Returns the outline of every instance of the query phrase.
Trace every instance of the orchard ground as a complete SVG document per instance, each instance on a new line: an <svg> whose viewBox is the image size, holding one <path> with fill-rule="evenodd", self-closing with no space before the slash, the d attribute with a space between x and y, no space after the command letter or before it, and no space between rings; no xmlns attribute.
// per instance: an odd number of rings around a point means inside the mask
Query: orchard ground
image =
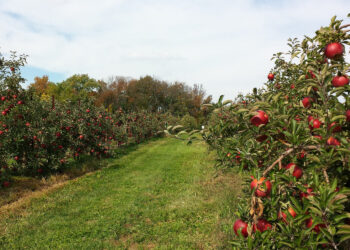
<svg viewBox="0 0 350 250"><path fill-rule="evenodd" d="M19 248L52 249L64 248L87 249L96 248L113 249L118 248L125 249L176 248L191 249L230 248L229 241L234 237L232 227L235 215L237 200L241 193L241 176L233 171L220 175L214 168L216 153L207 151L207 145L202 141L189 146L181 140L163 138L153 140L134 147L132 151L119 158L102 161L106 166L99 170L41 191L0 208L0 246L7 249Z"/></svg>

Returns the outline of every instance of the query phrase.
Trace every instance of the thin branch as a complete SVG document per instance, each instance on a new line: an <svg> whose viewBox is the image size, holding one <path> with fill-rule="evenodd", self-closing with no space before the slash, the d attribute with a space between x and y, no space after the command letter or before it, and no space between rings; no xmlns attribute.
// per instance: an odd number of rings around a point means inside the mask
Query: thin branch
<svg viewBox="0 0 350 250"><path fill-rule="evenodd" d="M289 149L282 154L278 159L263 172L263 176L265 176L268 172L272 170L275 165L280 162L281 162L282 159L286 156L293 152L295 150L292 148L290 149Z"/></svg>
<svg viewBox="0 0 350 250"><path fill-rule="evenodd" d="M346 29L348 30L343 30L344 33L345 31L345 33L350 31L350 29Z"/></svg>
<svg viewBox="0 0 350 250"><path fill-rule="evenodd" d="M263 172L263 176L266 176L267 172L268 174L278 162L281 167L281 162L283 159L285 157L290 154L295 150L294 148L291 148L289 149L283 153L282 154L278 159L274 162ZM312 145L311 146L299 147L296 149L312 150L318 149L321 147Z"/></svg>
<svg viewBox="0 0 350 250"><path fill-rule="evenodd" d="M348 27L350 27L350 24L346 24L339 27L341 29Z"/></svg>

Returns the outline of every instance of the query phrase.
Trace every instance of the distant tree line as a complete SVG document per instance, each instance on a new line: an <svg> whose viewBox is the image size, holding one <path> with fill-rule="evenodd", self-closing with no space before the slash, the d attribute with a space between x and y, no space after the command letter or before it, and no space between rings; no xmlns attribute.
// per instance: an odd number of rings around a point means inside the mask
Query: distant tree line
<svg viewBox="0 0 350 250"><path fill-rule="evenodd" d="M121 108L127 112L145 110L153 112L170 113L176 117L180 117L187 126L192 128L196 128L207 120L209 113L208 109L202 108L202 104L211 103L212 97L207 95L202 85L195 84L191 87L184 83L178 82L170 83L165 81L161 81L150 76L141 77L140 79L130 79L123 77L111 77L106 81L92 79L85 73L80 75L74 75L61 82L57 83L50 82L48 76L36 77L29 87L42 99L49 101L53 95L58 102L77 102L80 100L92 99L96 105L105 107L108 111L113 112Z"/></svg>

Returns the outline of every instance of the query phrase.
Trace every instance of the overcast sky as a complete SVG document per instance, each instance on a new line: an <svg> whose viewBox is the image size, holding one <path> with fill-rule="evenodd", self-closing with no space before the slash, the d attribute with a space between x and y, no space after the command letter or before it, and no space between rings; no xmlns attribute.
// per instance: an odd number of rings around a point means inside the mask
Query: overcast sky
<svg viewBox="0 0 350 250"><path fill-rule="evenodd" d="M212 94L216 100L220 94L225 94L225 99L232 98L239 92L248 92L254 87L261 87L266 80L267 74L273 64L270 60L273 53L287 50L286 44L288 37L296 37L302 39L304 35L312 36L319 27L328 25L331 17L336 15L350 24L350 19L345 17L350 11L350 0L269 0L98 0L0 0L0 51L5 54L12 50L29 55L28 64L23 71L24 76L31 83L35 76L49 75L50 80L56 82L61 81L73 74L86 74L97 79L105 79L114 75L138 78L149 74L161 80L185 82L190 85L202 83L208 94Z"/></svg>

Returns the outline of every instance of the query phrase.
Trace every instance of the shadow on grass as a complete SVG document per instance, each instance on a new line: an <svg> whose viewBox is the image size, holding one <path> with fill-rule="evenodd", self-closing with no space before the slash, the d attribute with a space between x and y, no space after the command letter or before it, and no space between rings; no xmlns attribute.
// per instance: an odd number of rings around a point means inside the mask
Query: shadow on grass
<svg viewBox="0 0 350 250"><path fill-rule="evenodd" d="M127 155L137 150L141 146L150 142L160 140L161 136L144 141L139 144L133 143L134 144L124 145L115 149L111 157L98 159L95 157L88 155L83 155L78 159L69 159L65 168L55 172L49 172L45 173L41 176L24 176L20 175L12 177L11 186L7 188L0 188L0 207L14 202L30 194L35 191L39 191L48 188L53 185L65 182L95 171L104 167L115 169L121 168L122 166L118 164L110 164L115 160Z"/></svg>

